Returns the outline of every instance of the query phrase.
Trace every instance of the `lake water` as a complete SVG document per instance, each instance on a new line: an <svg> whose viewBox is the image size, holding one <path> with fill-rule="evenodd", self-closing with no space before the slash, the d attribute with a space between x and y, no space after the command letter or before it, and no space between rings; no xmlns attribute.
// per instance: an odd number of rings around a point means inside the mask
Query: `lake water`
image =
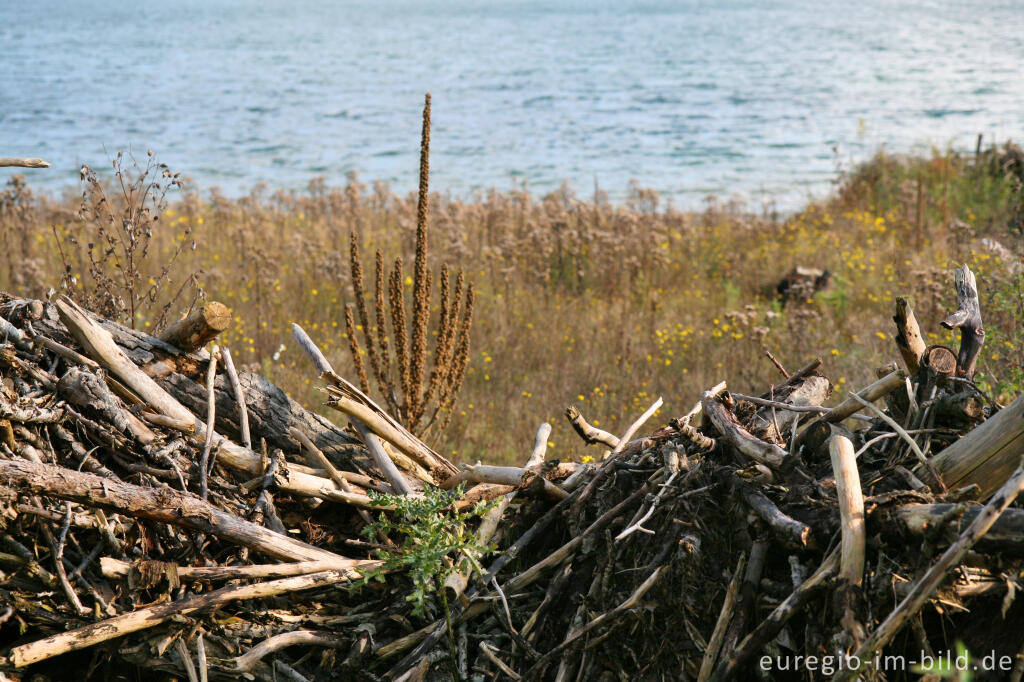
<svg viewBox="0 0 1024 682"><path fill-rule="evenodd" d="M301 188L318 174L339 185L350 170L367 180L386 180L402 191L415 187L422 93L433 93L432 187L463 195L493 186L505 190L522 181L538 193L568 181L587 197L596 185L622 198L631 179L673 197L677 205L696 206L710 193L791 207L827 191L839 165L863 158L881 145L898 152L933 145L972 148L978 132L990 139L1024 138L1024 2L866 0L838 3L757 0L610 2L599 0L400 2L177 0L165 2L0 0L0 155L44 156L54 168L30 173L34 185L56 188L76 183L80 163L106 168L116 151L130 148L141 158L147 149L204 188L216 184L235 195L262 181L273 187Z"/></svg>

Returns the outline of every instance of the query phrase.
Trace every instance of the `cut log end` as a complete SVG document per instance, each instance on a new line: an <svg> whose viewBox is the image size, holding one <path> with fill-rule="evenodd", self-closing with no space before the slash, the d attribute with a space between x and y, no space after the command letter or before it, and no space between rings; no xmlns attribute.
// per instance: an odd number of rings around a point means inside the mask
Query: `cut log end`
<svg viewBox="0 0 1024 682"><path fill-rule="evenodd" d="M160 335L160 339L186 352L192 352L202 347L230 326L232 319L231 310L223 304L215 301L205 303L202 307L186 317L172 324Z"/></svg>
<svg viewBox="0 0 1024 682"><path fill-rule="evenodd" d="M957 358L953 351L947 347L939 345L935 345L927 348L922 358L922 364L936 374L945 377L950 377L955 374L957 366Z"/></svg>

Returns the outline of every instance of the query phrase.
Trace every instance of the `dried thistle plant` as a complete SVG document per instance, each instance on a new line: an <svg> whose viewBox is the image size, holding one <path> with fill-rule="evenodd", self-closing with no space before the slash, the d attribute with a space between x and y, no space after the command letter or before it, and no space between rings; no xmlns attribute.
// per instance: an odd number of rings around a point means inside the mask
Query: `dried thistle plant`
<svg viewBox="0 0 1024 682"><path fill-rule="evenodd" d="M373 376L389 410L411 430L421 435L442 431L447 427L467 369L474 300L473 284L466 285L464 273L458 272L454 284L447 263L440 270L440 301L433 352L429 353L433 277L428 264L430 97L427 93L425 100L420 156L419 192L416 215L415 258L412 285L411 328L408 320L402 257L396 258L385 285L384 256L379 249L376 254L373 300L374 318L372 327L357 232L350 235L350 262L355 306L346 306L346 327L351 355L363 390L369 392L370 384L363 357L363 346ZM386 334L389 314L392 334ZM362 331L362 341L357 337L359 327Z"/></svg>
<svg viewBox="0 0 1024 682"><path fill-rule="evenodd" d="M119 152L113 161L114 179L112 196L94 170L83 165L80 178L85 184L78 216L88 241L83 245L74 234L63 236L54 228L53 233L63 266L62 286L71 298L104 316L125 321L134 328L144 312L151 317L151 326L158 331L166 325L171 308L191 289L192 295L190 307L203 295L198 282L199 272L192 272L174 291L171 271L179 256L187 249L195 250L191 223L182 224L178 229L165 229L174 246L158 266L148 259L161 216L167 208L167 194L174 189L180 189L184 183L179 174L173 173L149 151L146 166L142 166L132 157ZM86 279L75 272L88 274Z"/></svg>

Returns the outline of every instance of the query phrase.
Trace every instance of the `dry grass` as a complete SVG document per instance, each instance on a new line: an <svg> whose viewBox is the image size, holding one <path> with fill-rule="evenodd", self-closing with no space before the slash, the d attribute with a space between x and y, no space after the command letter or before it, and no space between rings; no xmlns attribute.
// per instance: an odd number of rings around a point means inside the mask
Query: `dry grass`
<svg viewBox="0 0 1024 682"><path fill-rule="evenodd" d="M477 284L473 350L452 422L438 444L446 454L464 460L523 461L538 423L547 420L555 425L549 457L578 457L586 453L559 415L566 404L577 403L593 424L619 433L660 394L667 399L660 421L687 411L702 389L726 378L737 391L756 392L775 380L777 371L762 355L766 348L790 369L820 355L840 392L871 380L875 366L894 359L891 317L893 297L907 294L932 342L957 343L955 338L937 323L953 305L950 266L964 260L978 273L989 337L978 367L985 387L1004 398L1020 389L1024 280L981 237L993 237L1020 258L1019 187L1000 165L938 152L933 158L910 161L881 156L845 178L835 197L786 219L755 216L716 203L692 215L663 206L654 192L635 190L626 205L612 205L601 195L583 200L567 188L538 199L523 192L491 193L460 202L440 193L429 196L431 251L416 254L417 195L397 196L381 183L368 187L354 177L338 190L314 180L306 193L268 193L263 187L240 199L188 192L164 211L140 276L154 279L180 246L185 228L200 246L182 252L168 274L173 288L200 270L206 295L235 309L235 326L222 338L240 362L257 367L307 405L321 404L309 365L290 341L288 323L297 322L307 329L339 370L357 379L346 332L346 304L358 304L347 325L358 334L380 335L384 306L360 310L348 262L349 234L377 256L374 282L378 297L410 297L416 280L400 272L385 282L384 259L416 263L416 279L450 261ZM37 295L61 281L61 261L50 234L82 230L73 202L36 197L22 184L0 196L0 227L8 253L0 287ZM774 284L796 264L831 269L835 283L812 300L781 308L774 299ZM440 319L445 296L454 301L462 285L456 284L430 306L432 336L455 323ZM135 321L144 329L156 322L140 310ZM423 371L406 365L399 373Z"/></svg>

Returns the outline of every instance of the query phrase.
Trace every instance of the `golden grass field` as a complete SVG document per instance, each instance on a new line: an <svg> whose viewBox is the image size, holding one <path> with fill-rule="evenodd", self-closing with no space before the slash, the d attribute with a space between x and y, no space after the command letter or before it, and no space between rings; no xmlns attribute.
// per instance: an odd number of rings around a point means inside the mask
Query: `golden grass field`
<svg viewBox="0 0 1024 682"><path fill-rule="evenodd" d="M1022 254L1020 180L1005 168L998 149L976 157L936 151L930 158L903 159L882 155L840 177L833 195L790 216L758 215L712 201L700 212L678 212L652 192L634 188L623 205L564 189L539 198L516 190L459 199L431 195L429 260L435 271L445 261L475 283L476 302L467 375L448 430L433 443L454 460L524 461L539 422L554 424L548 456L579 458L588 454L561 415L567 404L576 404L593 424L619 433L660 395L666 402L655 422L686 413L703 389L724 379L737 392L762 392L779 377L763 352L767 349L792 371L817 355L839 394L873 380L875 367L896 359L891 318L894 296L908 296L931 343L957 344L957 335L939 328L938 321L955 307L951 270L964 261L977 273L988 338L978 366L981 386L1002 402L1021 390L1024 334L1024 274L1012 264ZM191 285L233 309L235 325L221 337L239 363L257 368L307 406L324 411L312 367L293 344L288 324L298 322L319 343L339 372L355 379L345 331L345 304L354 301L348 257L350 233L358 234L371 271L375 249L407 263L404 284L411 296L417 195L397 196L386 186L352 179L335 189L316 179L304 192L272 192L261 188L240 199L173 186L151 215L137 214L153 233L146 255L135 254L140 288L158 282L151 305L143 299L135 313L135 326L152 330L164 301L186 286L170 310L179 314L192 297ZM78 287L96 286L89 263L102 261L94 194L83 212L76 196L57 199L33 193L30 182L13 182L0 191L0 228L6 252L0 275L0 289L34 297L61 286L65 260ZM834 283L808 300L779 305L773 287L795 265L831 269ZM123 216L127 197L115 180L105 192L114 215ZM116 251L102 266L117 285ZM998 241L1011 255L981 241L985 237Z"/></svg>

